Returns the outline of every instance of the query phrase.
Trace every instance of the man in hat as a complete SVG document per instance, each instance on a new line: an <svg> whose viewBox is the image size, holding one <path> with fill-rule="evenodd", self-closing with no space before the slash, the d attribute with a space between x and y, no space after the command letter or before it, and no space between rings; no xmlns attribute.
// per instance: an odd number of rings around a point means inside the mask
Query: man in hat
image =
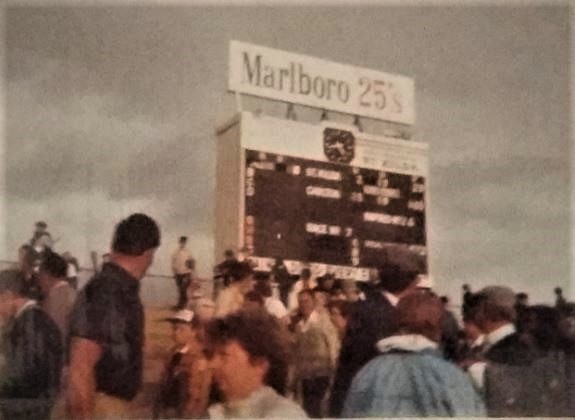
<svg viewBox="0 0 575 420"><path fill-rule="evenodd" d="M354 376L361 367L378 354L376 347L378 341L395 333L398 327L398 323L396 307L400 298L412 292L417 287L418 279L418 272L407 270L396 264L387 264L380 271L379 293L374 293L372 298L354 303L349 319L346 332L343 339L336 373L330 399L330 417L340 417L347 391Z"/></svg>
<svg viewBox="0 0 575 420"><path fill-rule="evenodd" d="M71 338L68 398L69 418L118 418L130 416L130 404L142 386L144 329L144 310L139 294L140 282L153 261L155 252L160 243L160 230L155 221L145 214L133 214L119 223L116 227L112 244L110 262L103 265L102 270L94 276L78 295L71 316L70 334Z"/></svg>
<svg viewBox="0 0 575 420"><path fill-rule="evenodd" d="M484 391L487 412L489 416L502 417L514 417L537 416L540 405L543 378L536 373L535 364L535 355L533 347L517 333L514 323L516 319L516 295L510 288L501 286L491 286L480 290L477 294L479 300L475 315L475 322L485 335L484 346L484 356L485 362L478 362L469 366L469 372L477 387Z"/></svg>
<svg viewBox="0 0 575 420"><path fill-rule="evenodd" d="M5 358L5 364L0 376L0 418L9 419L48 419L59 389L63 355L62 337L57 326L47 314L32 300L25 293L25 281L23 273L17 270L0 271L0 319L4 324L4 332L1 345Z"/></svg>

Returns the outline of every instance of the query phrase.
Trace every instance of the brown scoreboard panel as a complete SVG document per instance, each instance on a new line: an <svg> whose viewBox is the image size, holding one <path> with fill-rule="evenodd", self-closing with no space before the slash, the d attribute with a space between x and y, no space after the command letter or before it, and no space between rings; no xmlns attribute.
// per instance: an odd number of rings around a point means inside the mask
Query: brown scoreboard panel
<svg viewBox="0 0 575 420"><path fill-rule="evenodd" d="M423 274L427 272L425 216L425 178L421 177L352 166L343 163L319 161L245 149L245 202L244 243L252 256L340 266L371 268L379 267L387 262L391 254L402 255L415 263L419 272Z"/></svg>

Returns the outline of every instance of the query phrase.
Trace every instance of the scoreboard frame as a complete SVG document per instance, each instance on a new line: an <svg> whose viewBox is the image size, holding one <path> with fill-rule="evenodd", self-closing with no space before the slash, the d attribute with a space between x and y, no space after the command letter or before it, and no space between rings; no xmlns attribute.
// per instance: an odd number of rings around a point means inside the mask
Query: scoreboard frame
<svg viewBox="0 0 575 420"><path fill-rule="evenodd" d="M216 131L217 137L215 252L216 261L220 260L225 249L240 249L245 247L246 185L246 150L308 160L349 166L425 178L425 184L429 186L428 167L428 145L424 143L368 134L359 132L355 126L329 121L313 124L283 119L246 112L241 112ZM319 262L306 262L318 276L328 271L333 272L340 278L352 278L359 281L369 279L369 267L357 267L351 270ZM328 130L349 133L346 141L350 144L353 137L353 151L347 156L334 154L337 161L325 151L325 134ZM270 270L273 264L273 258L260 258L256 255L254 259L257 270L266 271ZM424 236L427 237L427 227L429 199L429 193L427 188L424 193ZM285 264L292 274L298 274L302 267L302 262L286 260ZM332 146L345 150L337 138L330 140ZM430 273L429 262L426 255L426 274Z"/></svg>

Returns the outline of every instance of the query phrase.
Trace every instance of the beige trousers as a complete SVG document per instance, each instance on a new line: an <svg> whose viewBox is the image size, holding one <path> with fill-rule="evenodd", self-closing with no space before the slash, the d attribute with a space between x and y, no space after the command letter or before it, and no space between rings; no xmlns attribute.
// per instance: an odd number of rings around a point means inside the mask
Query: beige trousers
<svg viewBox="0 0 575 420"><path fill-rule="evenodd" d="M130 402L119 398L113 397L103 393L97 393L94 402L93 419L123 419L130 418Z"/></svg>

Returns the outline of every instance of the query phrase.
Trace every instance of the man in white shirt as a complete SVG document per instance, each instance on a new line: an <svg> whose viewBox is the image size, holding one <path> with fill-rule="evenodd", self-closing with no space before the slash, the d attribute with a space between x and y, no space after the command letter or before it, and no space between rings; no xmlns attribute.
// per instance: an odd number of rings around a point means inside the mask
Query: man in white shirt
<svg viewBox="0 0 575 420"><path fill-rule="evenodd" d="M178 302L176 306L177 309L182 309L186 307L188 301L187 290L191 280L191 269L188 262L191 260L191 255L187 247L187 237L182 235L179 239L179 245L172 255L172 269L178 292Z"/></svg>
<svg viewBox="0 0 575 420"><path fill-rule="evenodd" d="M325 417L322 411L322 402L329 387L330 382L335 372L336 363L340 348L339 338L335 327L329 318L329 314L325 311L318 311L314 297L314 293L310 290L303 290L298 293L299 310L301 318L295 327L295 335L294 352L297 356L295 366L295 381L301 388L303 404L303 408L310 417L315 418Z"/></svg>

